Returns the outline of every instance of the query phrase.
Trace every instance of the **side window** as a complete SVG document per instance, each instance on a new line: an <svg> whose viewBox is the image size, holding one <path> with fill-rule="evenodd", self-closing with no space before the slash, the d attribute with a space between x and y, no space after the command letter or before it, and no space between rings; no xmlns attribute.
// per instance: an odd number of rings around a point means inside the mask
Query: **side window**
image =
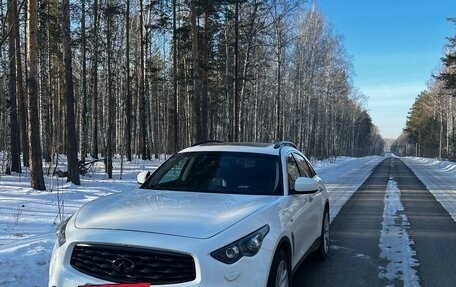
<svg viewBox="0 0 456 287"><path fill-rule="evenodd" d="M296 178L300 177L300 174L299 169L292 155L293 154L289 154L287 158L287 167L288 177L289 189L294 190Z"/></svg>
<svg viewBox="0 0 456 287"><path fill-rule="evenodd" d="M314 171L310 165L306 160L305 158L298 154L293 154L293 155L295 158L298 166L301 173L301 176L312 178L315 176L315 172Z"/></svg>
<svg viewBox="0 0 456 287"><path fill-rule="evenodd" d="M177 181L181 176L181 174L188 162L188 158L182 158L173 166L168 170L165 173L162 177L157 184L162 184L170 182Z"/></svg>

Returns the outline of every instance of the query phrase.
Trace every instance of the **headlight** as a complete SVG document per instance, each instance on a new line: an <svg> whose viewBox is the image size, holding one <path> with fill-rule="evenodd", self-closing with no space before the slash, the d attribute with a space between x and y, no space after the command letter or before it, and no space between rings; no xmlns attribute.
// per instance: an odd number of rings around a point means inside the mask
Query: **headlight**
<svg viewBox="0 0 456 287"><path fill-rule="evenodd" d="M228 264L232 264L234 263L244 256L252 256L256 255L262 246L263 240L270 230L269 225L266 225L254 232L236 241L213 252L211 254L212 257L224 263Z"/></svg>
<svg viewBox="0 0 456 287"><path fill-rule="evenodd" d="M56 233L59 247L63 245L66 241L66 228L68 221L72 218L70 217L66 219L61 223L60 223L56 230Z"/></svg>

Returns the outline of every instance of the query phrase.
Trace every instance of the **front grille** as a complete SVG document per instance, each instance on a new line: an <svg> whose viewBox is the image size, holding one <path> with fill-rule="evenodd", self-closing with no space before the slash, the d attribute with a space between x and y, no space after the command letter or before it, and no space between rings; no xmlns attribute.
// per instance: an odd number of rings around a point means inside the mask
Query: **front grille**
<svg viewBox="0 0 456 287"><path fill-rule="evenodd" d="M74 248L70 262L72 267L81 272L103 280L119 283L136 283L140 282L144 283L148 282L152 285L173 284L193 281L196 277L195 265L192 257L185 254L155 250L120 246L94 245L79 244Z"/></svg>

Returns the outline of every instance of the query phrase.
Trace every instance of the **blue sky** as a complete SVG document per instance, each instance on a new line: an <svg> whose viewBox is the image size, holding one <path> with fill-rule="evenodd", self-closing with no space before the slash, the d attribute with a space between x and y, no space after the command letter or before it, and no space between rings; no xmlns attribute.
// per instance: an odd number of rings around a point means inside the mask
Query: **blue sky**
<svg viewBox="0 0 456 287"><path fill-rule="evenodd" d="M456 26L445 19L456 16L456 0L435 0L431 1L417 0L383 0L379 1L357 0L319 0L318 5L328 21L332 24L335 33L342 35L347 54L352 57L355 72L354 85L362 91L368 98L367 108L375 125L379 127L381 135L386 138L397 138L405 126L407 114L416 97L421 91L426 89L432 74L437 72L440 65L447 37L456 35Z"/></svg>

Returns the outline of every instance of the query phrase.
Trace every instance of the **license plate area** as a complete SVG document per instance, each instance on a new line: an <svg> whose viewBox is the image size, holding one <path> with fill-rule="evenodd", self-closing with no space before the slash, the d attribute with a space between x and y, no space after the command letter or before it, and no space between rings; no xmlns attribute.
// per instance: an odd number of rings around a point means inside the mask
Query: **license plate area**
<svg viewBox="0 0 456 287"><path fill-rule="evenodd" d="M148 283L131 283L127 284L97 284L95 285L91 284L81 285L77 287L150 287L150 284Z"/></svg>

